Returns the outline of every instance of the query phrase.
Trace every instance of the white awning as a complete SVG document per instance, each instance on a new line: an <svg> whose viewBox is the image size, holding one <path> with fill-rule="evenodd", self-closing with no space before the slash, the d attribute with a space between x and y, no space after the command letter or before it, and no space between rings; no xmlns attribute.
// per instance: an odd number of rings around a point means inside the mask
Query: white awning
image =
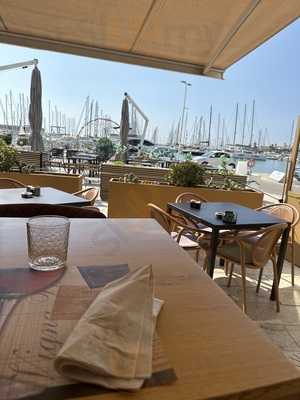
<svg viewBox="0 0 300 400"><path fill-rule="evenodd" d="M140 65L220 78L227 68L278 32L300 16L300 0L0 0L0 42L92 57Z"/></svg>

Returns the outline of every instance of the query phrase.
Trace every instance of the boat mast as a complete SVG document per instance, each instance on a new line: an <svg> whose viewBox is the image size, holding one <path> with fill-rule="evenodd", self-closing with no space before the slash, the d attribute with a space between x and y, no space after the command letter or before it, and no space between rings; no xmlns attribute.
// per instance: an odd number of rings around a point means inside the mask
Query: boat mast
<svg viewBox="0 0 300 400"><path fill-rule="evenodd" d="M219 112L218 115L218 119L217 132L216 145L217 150L218 148L219 142L220 126L221 120L221 116Z"/></svg>
<svg viewBox="0 0 300 400"><path fill-rule="evenodd" d="M88 125L89 116L90 102L90 98L91 97L87 96L86 104L85 115L85 131L84 133L86 138L88 135L88 128L89 130Z"/></svg>
<svg viewBox="0 0 300 400"><path fill-rule="evenodd" d="M262 135L262 131L260 128L258 138L258 143L257 147L260 148Z"/></svg>
<svg viewBox="0 0 300 400"><path fill-rule="evenodd" d="M5 96L5 108L6 122L6 126L8 129L8 97L6 93Z"/></svg>
<svg viewBox="0 0 300 400"><path fill-rule="evenodd" d="M265 128L265 133L263 139L263 143L262 144L265 148L266 143L266 139L268 135L268 128Z"/></svg>
<svg viewBox="0 0 300 400"><path fill-rule="evenodd" d="M209 122L208 137L208 147L210 147L211 141L211 133L212 117L212 104L210 107Z"/></svg>
<svg viewBox="0 0 300 400"><path fill-rule="evenodd" d="M237 127L238 115L239 109L239 105L237 102L236 107L235 123L234 131L233 142L233 146L235 146L236 141Z"/></svg>
<svg viewBox="0 0 300 400"><path fill-rule="evenodd" d="M247 106L245 103L244 110L243 122L242 137L242 146L244 145L245 135L246 120L247 110Z"/></svg>
<svg viewBox="0 0 300 400"><path fill-rule="evenodd" d="M94 137L98 137L99 135L99 119L98 121L99 115L99 106L98 101L96 101L95 106L95 111L94 118L96 121L94 125Z"/></svg>
<svg viewBox="0 0 300 400"><path fill-rule="evenodd" d="M10 116L11 126L13 129L14 123L13 108L12 92L11 89L9 93L10 103Z"/></svg>
<svg viewBox="0 0 300 400"><path fill-rule="evenodd" d="M249 144L250 149L252 145L253 136L254 126L254 121L255 105L255 99L253 100L252 109L251 126L250 139Z"/></svg>
<svg viewBox="0 0 300 400"><path fill-rule="evenodd" d="M203 120L203 116L200 117L198 132L198 139L199 147L201 146L202 136L202 130Z"/></svg>
<svg viewBox="0 0 300 400"><path fill-rule="evenodd" d="M221 147L224 148L224 143L225 127L225 120L223 117L222 126L222 132L221 143Z"/></svg>
<svg viewBox="0 0 300 400"><path fill-rule="evenodd" d="M194 120L193 128L193 132L191 142L192 145L195 145L197 140L197 136L198 124L198 117L196 116Z"/></svg>
<svg viewBox="0 0 300 400"><path fill-rule="evenodd" d="M188 108L186 108L185 120L184 125L184 140L183 144L186 145L187 145L188 139L188 132L187 128L188 124Z"/></svg>

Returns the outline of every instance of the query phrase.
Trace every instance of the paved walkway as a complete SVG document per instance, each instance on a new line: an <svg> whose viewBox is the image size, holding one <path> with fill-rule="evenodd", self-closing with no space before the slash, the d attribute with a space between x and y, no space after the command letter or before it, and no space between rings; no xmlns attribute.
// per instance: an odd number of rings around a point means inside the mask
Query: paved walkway
<svg viewBox="0 0 300 400"><path fill-rule="evenodd" d="M258 275L258 271L247 270L247 300L248 316L259 324L268 336L286 355L291 360L300 368L300 268L295 267L295 286L291 286L290 263L285 262L284 268L280 284L280 297L281 309L280 314L276 312L275 302L269 300L273 277L271 264L265 267L261 287L258 295L255 290ZM231 298L240 307L241 297L241 278L239 266L235 266L236 272L233 277L231 287L227 289L227 278L222 267L215 268L215 273L214 280Z"/></svg>
<svg viewBox="0 0 300 400"><path fill-rule="evenodd" d="M247 300L248 316L257 323L259 324L271 341L281 349L286 356L300 368L300 268L295 267L295 286L291 286L290 268L290 264L286 261L284 267L280 284L280 297L281 309L280 313L276 313L275 303L269 300L271 288L273 283L272 266L268 264L265 268L262 282L259 294L255 291L258 274L259 271L247 270ZM241 295L241 278L239 266L236 266L234 275L232 281L231 287L227 289L227 278L222 267L216 267L214 280L231 298L240 307ZM106 216L108 207L107 203L99 199L95 204Z"/></svg>

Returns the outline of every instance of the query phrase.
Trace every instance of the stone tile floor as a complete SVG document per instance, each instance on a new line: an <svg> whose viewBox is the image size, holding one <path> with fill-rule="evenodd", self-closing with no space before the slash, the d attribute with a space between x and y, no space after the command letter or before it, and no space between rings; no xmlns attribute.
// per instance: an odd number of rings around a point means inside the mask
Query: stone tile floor
<svg viewBox="0 0 300 400"><path fill-rule="evenodd" d="M275 302L269 300L273 279L271 263L265 267L261 287L258 295L256 293L256 284L259 271L247 270L247 313L249 317L258 323L270 339L282 350L284 354L296 364L300 369L300 268L295 267L295 286L291 285L290 263L285 262L280 284L280 299L281 309L279 313L276 312ZM239 266L236 266L232 280L231 287L227 289L227 278L225 275L223 267L215 267L214 281L231 297L231 299L239 305L241 304L241 278Z"/></svg>
<svg viewBox="0 0 300 400"><path fill-rule="evenodd" d="M271 341L273 341L283 352L286 356L300 368L300 268L295 267L295 286L291 286L290 263L285 262L280 284L280 297L281 309L279 313L276 312L275 302L269 300L273 279L272 268L271 264L265 267L259 294L256 294L256 284L259 271L247 270L247 300L248 316L259 324ZM232 280L231 287L227 289L227 278L224 272L224 267L215 267L214 280L231 298L236 303L240 306L241 294L241 282L239 266L235 266L235 273ZM107 216L107 203L101 200L97 200L96 205Z"/></svg>

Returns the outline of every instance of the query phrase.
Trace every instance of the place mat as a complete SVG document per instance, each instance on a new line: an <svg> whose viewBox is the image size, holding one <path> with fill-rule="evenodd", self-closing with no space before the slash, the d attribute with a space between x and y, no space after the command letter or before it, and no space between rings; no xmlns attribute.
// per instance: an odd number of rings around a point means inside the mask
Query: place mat
<svg viewBox="0 0 300 400"><path fill-rule="evenodd" d="M82 276L85 280L88 285L90 289L103 286L112 281L120 278L130 271L127 264L120 264L122 265L117 265L112 268L109 266L94 266L78 267L79 270Z"/></svg>
<svg viewBox="0 0 300 400"><path fill-rule="evenodd" d="M70 397L78 397L92 395L104 395L112 391L91 385L71 381L60 375L54 370L53 363L56 355L78 321L105 284L112 280L119 278L127 273L128 266L123 265L69 267L64 275L51 286L46 288L39 292L23 297L13 309L0 330L0 398L10 399L45 400L49 399L63 400ZM153 376L143 385L147 387L170 384L176 380L176 375L169 363L159 337L156 332L153 343Z"/></svg>

